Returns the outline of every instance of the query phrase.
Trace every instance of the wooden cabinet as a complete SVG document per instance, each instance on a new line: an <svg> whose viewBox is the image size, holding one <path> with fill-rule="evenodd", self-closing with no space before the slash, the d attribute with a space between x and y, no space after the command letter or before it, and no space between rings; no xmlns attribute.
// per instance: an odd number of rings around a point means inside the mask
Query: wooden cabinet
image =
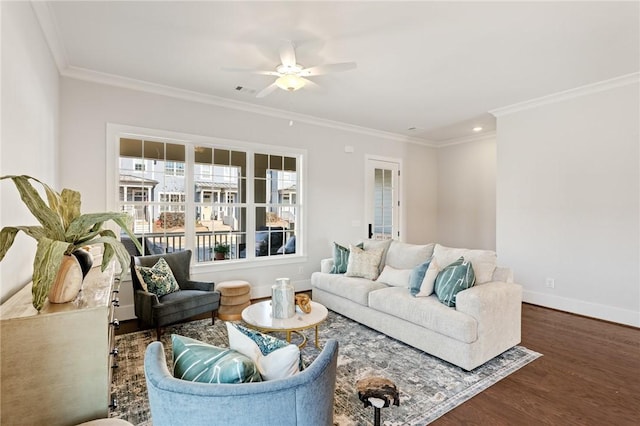
<svg viewBox="0 0 640 426"><path fill-rule="evenodd" d="M97 418L107 417L110 403L110 386L113 361L114 321L114 308L117 303L118 282L114 278L113 263L103 274L98 267L92 268L84 281L82 290L75 301L63 304L51 304L47 301L39 314L31 304L31 283L26 286L0 306L0 424L5 425L72 425Z"/></svg>

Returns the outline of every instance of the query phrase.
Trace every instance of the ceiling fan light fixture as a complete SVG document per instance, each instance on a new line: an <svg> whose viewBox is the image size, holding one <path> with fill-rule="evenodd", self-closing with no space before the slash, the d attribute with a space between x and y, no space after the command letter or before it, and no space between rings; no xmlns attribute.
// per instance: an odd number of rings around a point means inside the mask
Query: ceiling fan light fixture
<svg viewBox="0 0 640 426"><path fill-rule="evenodd" d="M295 91L303 87L305 83L303 79L296 75L288 74L289 75L284 75L278 78L275 83L278 87L284 90L291 91Z"/></svg>

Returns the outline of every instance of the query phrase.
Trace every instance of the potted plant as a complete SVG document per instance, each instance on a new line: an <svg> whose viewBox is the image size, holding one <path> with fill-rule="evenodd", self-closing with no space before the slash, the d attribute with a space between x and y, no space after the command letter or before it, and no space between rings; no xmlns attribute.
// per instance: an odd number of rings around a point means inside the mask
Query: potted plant
<svg viewBox="0 0 640 426"><path fill-rule="evenodd" d="M41 226L6 226L0 232L0 261L2 260L13 243L18 232L23 232L37 241L37 247L33 265L33 306L40 311L53 285L61 280L59 273L64 273L69 267L64 266L66 261L75 262L73 254L83 247L99 244L103 245L102 271L105 270L115 255L120 264L122 275L128 268L130 255L112 230L101 228L105 222L111 220L123 229L142 252L142 248L129 227L132 218L126 213L111 212L80 214L81 197L79 192L64 188L61 193L57 193L44 183L32 177L24 175L18 176L0 176L0 180L12 179L25 205L38 221ZM47 204L31 183L30 179L43 186L47 199ZM78 287L79 291L82 281L82 276ZM85 264L83 269L87 269ZM73 296L77 296L77 291Z"/></svg>
<svg viewBox="0 0 640 426"><path fill-rule="evenodd" d="M230 244L218 243L214 246L213 250L215 254L215 260L222 260L226 259L230 251Z"/></svg>

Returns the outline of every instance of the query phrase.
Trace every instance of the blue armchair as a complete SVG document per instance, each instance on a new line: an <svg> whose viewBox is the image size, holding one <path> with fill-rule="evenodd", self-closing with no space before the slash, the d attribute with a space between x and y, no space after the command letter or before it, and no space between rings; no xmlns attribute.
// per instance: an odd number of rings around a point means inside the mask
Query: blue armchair
<svg viewBox="0 0 640 426"><path fill-rule="evenodd" d="M215 425L236 426L283 426L320 426L333 425L333 410L338 348L338 342L330 338L315 361L303 371L288 378L256 383L232 384L211 384L192 382L174 378L167 367L164 348L161 342L152 342L146 349L144 366L153 426L170 426L182 424L193 426Z"/></svg>

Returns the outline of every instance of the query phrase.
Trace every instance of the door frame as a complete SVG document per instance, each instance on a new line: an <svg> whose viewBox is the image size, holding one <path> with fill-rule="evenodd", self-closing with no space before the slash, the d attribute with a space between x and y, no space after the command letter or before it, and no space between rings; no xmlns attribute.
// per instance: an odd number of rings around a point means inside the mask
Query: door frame
<svg viewBox="0 0 640 426"><path fill-rule="evenodd" d="M398 210L398 222L397 230L401 236L393 235L391 238L403 242L405 238L406 222L405 206L406 202L403 198L404 191L403 180L403 162L401 158L376 155L370 154L365 154L364 175L364 205L363 214L365 239L368 239L368 224L372 222L370 207L371 205L371 192L372 186L369 177L369 162L372 161L392 163L397 164L399 173L397 177L397 195L399 203Z"/></svg>

